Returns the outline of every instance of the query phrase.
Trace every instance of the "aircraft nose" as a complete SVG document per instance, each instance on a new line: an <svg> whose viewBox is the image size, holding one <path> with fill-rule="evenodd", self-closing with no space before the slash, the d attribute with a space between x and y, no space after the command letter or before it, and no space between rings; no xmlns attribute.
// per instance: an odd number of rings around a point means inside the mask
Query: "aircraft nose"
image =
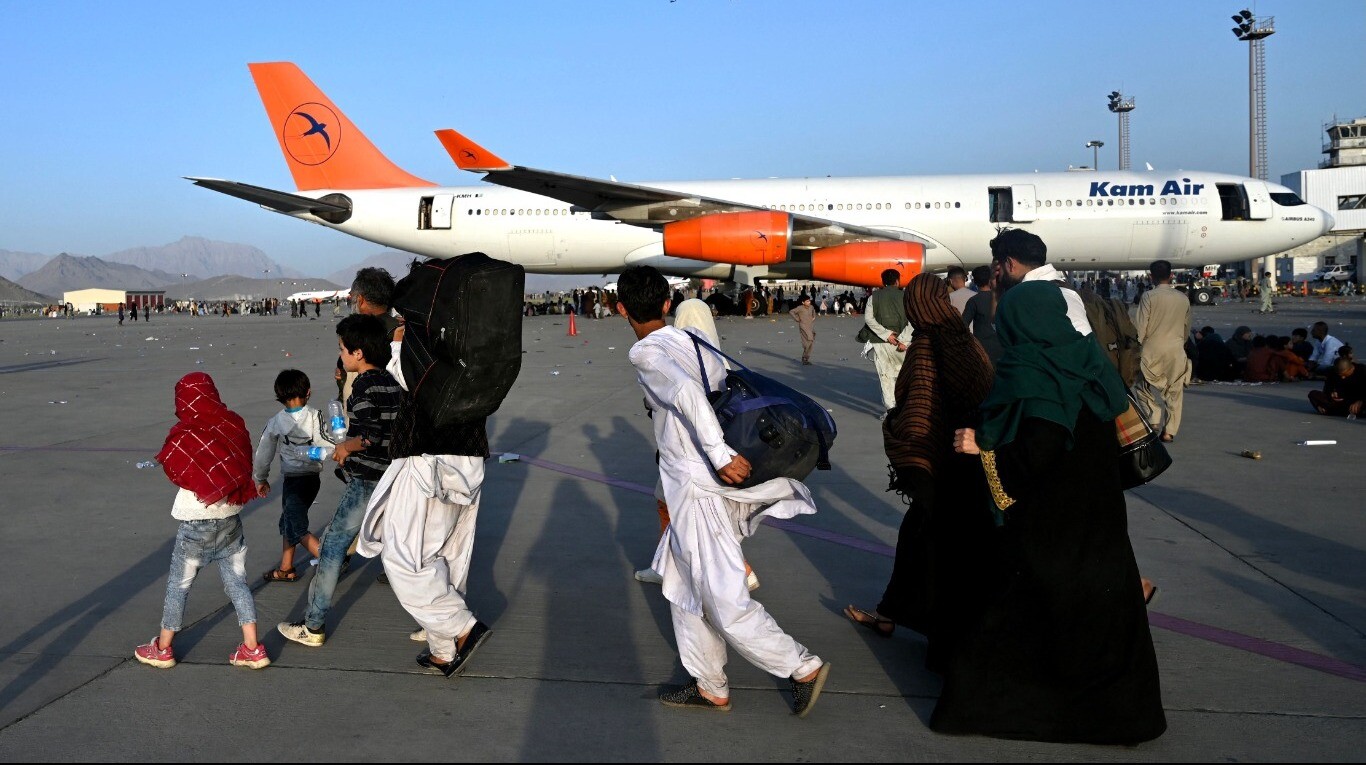
<svg viewBox="0 0 1366 765"><path fill-rule="evenodd" d="M1329 232L1335 225L1335 220L1331 214L1326 211L1321 211L1323 218L1323 226L1321 231L1321 235Z"/></svg>

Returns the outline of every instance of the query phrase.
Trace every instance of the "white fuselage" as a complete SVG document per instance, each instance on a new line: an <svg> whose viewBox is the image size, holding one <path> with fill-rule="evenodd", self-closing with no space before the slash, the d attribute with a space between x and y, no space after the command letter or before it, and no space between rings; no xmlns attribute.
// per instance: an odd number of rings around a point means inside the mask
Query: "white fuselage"
<svg viewBox="0 0 1366 765"><path fill-rule="evenodd" d="M1048 245L1048 261L1065 270L1143 270L1152 260L1167 259L1179 268L1252 259L1277 253L1313 240L1333 226L1326 211L1300 202L1289 189L1244 177L1200 172L1085 172L960 176L924 176L661 182L644 185L803 214L834 221L911 234L927 242L925 270L938 272L956 264L970 268L990 262L989 242L1002 227L1017 227L1036 233ZM302 212L298 217L377 243L438 259L476 251L523 265L532 274L607 274L641 262L676 275L731 278L732 265L666 257L661 231L602 218L550 198L489 184L471 187L340 190L352 200L352 214L345 223L331 225ZM332 191L307 192L316 199ZM771 275L788 275L781 265Z"/></svg>

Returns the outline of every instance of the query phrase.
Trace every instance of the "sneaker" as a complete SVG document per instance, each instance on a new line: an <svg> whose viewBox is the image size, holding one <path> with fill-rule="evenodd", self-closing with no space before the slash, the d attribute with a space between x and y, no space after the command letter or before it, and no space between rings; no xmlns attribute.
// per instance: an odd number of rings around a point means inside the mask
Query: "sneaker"
<svg viewBox="0 0 1366 765"><path fill-rule="evenodd" d="M425 628L420 628L420 627L409 634L409 639L415 642L420 642L424 643L427 642L427 634Z"/></svg>
<svg viewBox="0 0 1366 765"><path fill-rule="evenodd" d="M148 643L135 648L134 657L140 662L158 668L170 668L176 665L176 661L171 648L160 648L158 636Z"/></svg>
<svg viewBox="0 0 1366 765"><path fill-rule="evenodd" d="M639 582L644 583L660 585L663 581L662 576L651 568L639 570L634 573L634 579Z"/></svg>
<svg viewBox="0 0 1366 765"><path fill-rule="evenodd" d="M321 630L316 632L312 630L303 622L292 623L282 622L277 625L278 631L289 640L311 647L321 647L325 641L325 631Z"/></svg>
<svg viewBox="0 0 1366 765"><path fill-rule="evenodd" d="M792 679L791 684L794 696L794 713L799 717L805 717L817 701L825 683L831 666L829 662L824 662L815 677L808 681L802 682Z"/></svg>
<svg viewBox="0 0 1366 765"><path fill-rule="evenodd" d="M752 592L756 590L760 587L760 583L756 573L750 570L746 578L747 587L749 591Z"/></svg>
<svg viewBox="0 0 1366 765"><path fill-rule="evenodd" d="M230 657L229 661L231 665L246 667L252 669L259 669L269 666L271 662L263 644L259 643L255 650L248 649L245 643L241 643Z"/></svg>
<svg viewBox="0 0 1366 765"><path fill-rule="evenodd" d="M718 704L702 696L700 690L695 681L677 690L659 695L659 700L663 705L671 707L728 712L732 709L728 699L725 704Z"/></svg>

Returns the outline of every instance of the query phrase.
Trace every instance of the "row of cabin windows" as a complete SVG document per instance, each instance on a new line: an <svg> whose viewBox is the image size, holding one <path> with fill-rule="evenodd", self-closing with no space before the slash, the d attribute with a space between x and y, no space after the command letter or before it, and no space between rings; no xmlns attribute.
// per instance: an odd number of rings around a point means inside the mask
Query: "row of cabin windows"
<svg viewBox="0 0 1366 765"><path fill-rule="evenodd" d="M562 215L567 216L571 214L570 210L563 208L519 209L511 209L484 208L480 209L467 209L467 215L513 215L558 216Z"/></svg>
<svg viewBox="0 0 1366 765"><path fill-rule="evenodd" d="M1199 198L1199 204L1207 205L1209 201L1198 197L1161 197L1150 201L1146 198L1083 200L1043 200L1040 205L1047 207L1115 206L1117 201L1120 206L1171 205L1193 202ZM852 203L818 204L777 205L770 208L782 211L802 212L835 211L891 210L893 205L889 203ZM566 208L516 209L483 208L479 209L467 209L467 215L502 215L567 216L572 213ZM961 209L961 202L905 202L904 209Z"/></svg>
<svg viewBox="0 0 1366 765"><path fill-rule="evenodd" d="M1203 198L1189 197L1161 197L1157 199L1137 198L1122 199L1076 200L1074 204L1073 200L1043 200L1040 205L1047 207L1115 206L1117 204L1121 206L1126 204L1130 206L1158 205L1197 204L1193 199L1200 199L1199 204L1208 205L1208 201Z"/></svg>

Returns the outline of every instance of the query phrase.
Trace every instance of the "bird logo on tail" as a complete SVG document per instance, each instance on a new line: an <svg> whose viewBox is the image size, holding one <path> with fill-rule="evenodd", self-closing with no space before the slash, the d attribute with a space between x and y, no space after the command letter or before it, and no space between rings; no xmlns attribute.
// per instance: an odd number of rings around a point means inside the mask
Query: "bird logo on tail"
<svg viewBox="0 0 1366 765"><path fill-rule="evenodd" d="M295 108L286 118L282 127L282 135L284 146L292 159L301 164L313 166L324 163L334 155L340 144L341 121L332 109L320 103L305 103Z"/></svg>

